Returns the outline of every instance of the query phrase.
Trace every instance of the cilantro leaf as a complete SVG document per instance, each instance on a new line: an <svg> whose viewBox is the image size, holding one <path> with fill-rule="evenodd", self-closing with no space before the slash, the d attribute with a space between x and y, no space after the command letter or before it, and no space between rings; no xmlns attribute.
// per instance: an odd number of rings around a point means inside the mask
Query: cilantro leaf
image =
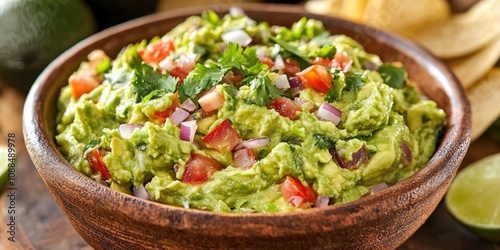
<svg viewBox="0 0 500 250"><path fill-rule="evenodd" d="M349 76L348 75L345 79L346 85L346 90L349 91L353 92L358 90L362 87L364 83L359 74L354 74Z"/></svg>
<svg viewBox="0 0 500 250"><path fill-rule="evenodd" d="M240 45L236 43L230 42L225 49L222 54L218 62L218 63L224 67L231 68L235 68L241 70L242 70L242 66L246 66L247 62L247 58L246 57L243 53L243 49Z"/></svg>
<svg viewBox="0 0 500 250"><path fill-rule="evenodd" d="M198 95L205 90L209 90L214 86L221 83L222 79L227 72L231 68L223 68L219 67L216 63L211 63L206 66L202 64L198 63L193 70L179 87L179 92L181 101L183 101L190 97L195 103L198 99Z"/></svg>
<svg viewBox="0 0 500 250"><path fill-rule="evenodd" d="M142 64L138 67L134 68L134 79L132 80L133 90L137 95L137 102L143 102L160 97L166 93L173 93L175 90L177 82L177 79L171 76L167 76L162 74L155 71L154 68L146 64Z"/></svg>
<svg viewBox="0 0 500 250"><path fill-rule="evenodd" d="M340 70L336 69L332 69L331 74L332 74L333 82L333 86L329 88L325 97L325 101L331 103L336 101L340 101L341 93L344 87L345 87L345 83L344 81L340 82Z"/></svg>
<svg viewBox="0 0 500 250"><path fill-rule="evenodd" d="M190 97L195 103L198 99L198 94L215 86L222 83L223 78L229 70L235 69L240 71L242 73L246 80L252 79L265 69L267 68L257 57L255 48L249 47L244 50L238 43L229 43L217 62L213 62L207 65L197 64L194 69L179 88L181 102Z"/></svg>
<svg viewBox="0 0 500 250"><path fill-rule="evenodd" d="M233 112L236 108L236 97L238 90L232 85L227 85L225 86L224 86L223 90L227 104L228 105L224 105L230 109L228 110L233 110Z"/></svg>
<svg viewBox="0 0 500 250"><path fill-rule="evenodd" d="M330 149L335 147L335 141L331 138L323 134L314 134L315 140L316 138L315 145L316 146L320 149Z"/></svg>
<svg viewBox="0 0 500 250"><path fill-rule="evenodd" d="M149 93L149 94L142 98L142 102L146 102L153 99L159 98L164 95L168 93L174 93L177 85L177 79L173 77L169 76L163 78L160 78L158 81L157 85L156 85L154 90Z"/></svg>
<svg viewBox="0 0 500 250"><path fill-rule="evenodd" d="M284 50L288 52L294 56L303 63L310 65L312 64L311 60L303 53L300 51L295 47L284 40L274 37L271 36L270 39L273 42L277 44L283 48Z"/></svg>
<svg viewBox="0 0 500 250"><path fill-rule="evenodd" d="M315 57L332 58L333 58L337 51L335 46L333 45L326 45L322 47L311 56Z"/></svg>
<svg viewBox="0 0 500 250"><path fill-rule="evenodd" d="M270 103L272 99L284 96L284 92L276 87L271 81L267 75L263 76L258 76L254 78L249 82L251 90L255 90L256 96L252 99L248 100L248 102L261 106L264 106Z"/></svg>
<svg viewBox="0 0 500 250"><path fill-rule="evenodd" d="M397 89L402 88L403 88L406 82L407 77L407 73L404 67L403 66L399 67L393 65L393 64L389 63L385 63L380 66L377 70L380 74L385 84Z"/></svg>

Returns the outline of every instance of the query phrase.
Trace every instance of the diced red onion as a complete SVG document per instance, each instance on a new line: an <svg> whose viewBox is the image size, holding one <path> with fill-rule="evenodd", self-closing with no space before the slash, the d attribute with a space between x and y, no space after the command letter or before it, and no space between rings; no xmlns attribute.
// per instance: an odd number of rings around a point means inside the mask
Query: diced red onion
<svg viewBox="0 0 500 250"><path fill-rule="evenodd" d="M283 90L286 90L290 88L290 86L287 75L283 74L281 75L279 75L277 79L274 82L276 87Z"/></svg>
<svg viewBox="0 0 500 250"><path fill-rule="evenodd" d="M245 14L243 10L240 7L236 6L231 6L230 11L229 9L229 14L234 17L236 17L241 16Z"/></svg>
<svg viewBox="0 0 500 250"><path fill-rule="evenodd" d="M233 150L237 150L245 148L256 148L265 146L269 144L270 142L270 138L268 137L260 137L262 138L257 138L244 141L235 146Z"/></svg>
<svg viewBox="0 0 500 250"><path fill-rule="evenodd" d="M173 123L178 126L182 122L190 115L187 111L181 108L175 108L174 112L169 116L169 118L172 122Z"/></svg>
<svg viewBox="0 0 500 250"><path fill-rule="evenodd" d="M371 187L370 189L372 193L377 193L386 189L387 187L388 189L388 185L384 182L377 184Z"/></svg>
<svg viewBox="0 0 500 250"><path fill-rule="evenodd" d="M132 191L134 196L140 198L148 200L150 199L150 197L145 188L144 185L141 184L140 186L136 187L132 187Z"/></svg>
<svg viewBox="0 0 500 250"><path fill-rule="evenodd" d="M251 43L252 39L244 30L230 30L232 31L228 31L223 34L222 35L222 40L227 44L231 42L237 43L238 44L243 47L247 46Z"/></svg>
<svg viewBox="0 0 500 250"><path fill-rule="evenodd" d="M142 124L120 124L118 129L120 134L123 138L129 138L130 136L136 128L140 129L141 128L145 125Z"/></svg>
<svg viewBox="0 0 500 250"><path fill-rule="evenodd" d="M319 197L318 195L315 203L315 207L319 207L317 208L323 207L327 207L329 203L329 197L324 195L319 195Z"/></svg>
<svg viewBox="0 0 500 250"><path fill-rule="evenodd" d="M351 170L359 168L362 165L367 163L368 161L368 155L365 146L362 146L359 150L352 154L352 160L348 161L342 157L338 150L335 150L334 155L335 158L337 162L341 168L349 169Z"/></svg>
<svg viewBox="0 0 500 250"><path fill-rule="evenodd" d="M185 72L189 72L193 70L195 66L196 62L196 54L192 53L184 53L186 54L181 54L174 62L176 67L177 66L181 71Z"/></svg>
<svg viewBox="0 0 500 250"><path fill-rule="evenodd" d="M289 199L289 203L293 205L295 207L299 207L303 202L304 198L300 196L293 196Z"/></svg>
<svg viewBox="0 0 500 250"><path fill-rule="evenodd" d="M187 121L181 122L180 127L180 139L186 141L193 142L196 131L198 126L197 125L196 120L190 120L192 121Z"/></svg>
<svg viewBox="0 0 500 250"><path fill-rule="evenodd" d="M340 122L342 114L342 112L338 109L328 103L323 103L319 108L316 114L316 115L319 119L326 120L333 122L336 125Z"/></svg>
<svg viewBox="0 0 500 250"><path fill-rule="evenodd" d="M265 56L265 48L263 47L258 47L256 50L256 55L258 59L263 59Z"/></svg>
<svg viewBox="0 0 500 250"><path fill-rule="evenodd" d="M189 112L194 112L196 109L197 108L195 103L189 98L188 98L179 106L183 109Z"/></svg>
<svg viewBox="0 0 500 250"><path fill-rule="evenodd" d="M411 149L408 144L404 143L401 143L400 145L400 149L402 150L404 157L407 163L411 163L412 161L412 153Z"/></svg>
<svg viewBox="0 0 500 250"><path fill-rule="evenodd" d="M173 70L176 66L176 65L173 60L169 57L167 57L159 63L159 67L162 69L169 71Z"/></svg>
<svg viewBox="0 0 500 250"><path fill-rule="evenodd" d="M303 87L302 83L301 82L299 78L298 80L298 78L294 76L289 78L289 83L291 88L297 88L302 89Z"/></svg>
<svg viewBox="0 0 500 250"><path fill-rule="evenodd" d="M281 70L285 68L285 63L282 57L278 54L275 60L274 64L274 68L277 69Z"/></svg>
<svg viewBox="0 0 500 250"><path fill-rule="evenodd" d="M236 150L233 154L233 163L234 167L242 169L248 169L250 168L257 162L255 154L253 150L253 149L248 148L244 148L242 149Z"/></svg>

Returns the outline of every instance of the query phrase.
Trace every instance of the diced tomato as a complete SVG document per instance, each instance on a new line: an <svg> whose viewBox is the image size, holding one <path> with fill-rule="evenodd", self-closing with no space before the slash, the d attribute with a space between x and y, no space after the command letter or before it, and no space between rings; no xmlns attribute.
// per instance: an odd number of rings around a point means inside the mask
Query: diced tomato
<svg viewBox="0 0 500 250"><path fill-rule="evenodd" d="M156 111L153 115L154 118L158 120L162 123L164 123L166 119L167 118L176 110L174 109L180 106L180 102L177 94L175 94L173 99L172 100L172 104L164 110L160 111Z"/></svg>
<svg viewBox="0 0 500 250"><path fill-rule="evenodd" d="M69 78L69 85L71 90L72 96L76 99L80 98L82 95L90 92L94 89L100 85L100 83L94 78L90 75L82 73L76 73L72 74Z"/></svg>
<svg viewBox="0 0 500 250"><path fill-rule="evenodd" d="M186 78L189 73L190 72L185 72L185 71L178 67L176 67L169 71L168 71L171 76L179 78L182 81Z"/></svg>
<svg viewBox="0 0 500 250"><path fill-rule="evenodd" d="M330 72L323 66L316 64L311 66L296 74L296 75L304 86L311 88L319 92L323 93L327 93L329 88L333 86L332 83L333 78Z"/></svg>
<svg viewBox="0 0 500 250"><path fill-rule="evenodd" d="M331 61L330 59L321 57L317 57L312 60L312 64L316 64L326 67L330 67Z"/></svg>
<svg viewBox="0 0 500 250"><path fill-rule="evenodd" d="M302 110L301 106L300 106L291 100L285 97L279 97L274 99L270 102L269 107L277 111L281 116L286 117L292 120L294 120L298 119L297 111L298 112L302 111Z"/></svg>
<svg viewBox="0 0 500 250"><path fill-rule="evenodd" d="M162 40L160 41L154 42L148 45L144 48L138 49L138 53L142 60L148 64L157 64L159 63L169 55L173 51L175 51L175 46L172 40Z"/></svg>
<svg viewBox="0 0 500 250"><path fill-rule="evenodd" d="M296 60L288 58L288 59L285 60L285 67L283 70L283 71L286 75L290 77L295 76L299 71L300 73L301 69L298 62Z"/></svg>
<svg viewBox="0 0 500 250"><path fill-rule="evenodd" d="M107 167L103 161L102 162L102 157L101 153L99 149L94 149L86 155L86 159L89 163L90 167L94 173L100 173L101 177L101 179L106 180L110 179L111 175Z"/></svg>
<svg viewBox="0 0 500 250"><path fill-rule="evenodd" d="M274 63L270 57L264 57L260 59L261 62L267 65L269 69L273 68L274 64Z"/></svg>
<svg viewBox="0 0 500 250"><path fill-rule="evenodd" d="M303 185L301 181L298 179L287 175L285 181L281 185L281 191L284 198L291 203L296 207L303 207L307 206L316 201L316 196L311 186L307 186Z"/></svg>
<svg viewBox="0 0 500 250"><path fill-rule="evenodd" d="M244 148L234 152L233 157L233 165L237 168L244 169L248 169L250 168L257 162L255 153L253 149L249 148Z"/></svg>
<svg viewBox="0 0 500 250"><path fill-rule="evenodd" d="M209 180L213 173L222 170L225 166L221 163L216 160L204 155L193 153L190 158L186 163L185 169L182 177L182 181L186 183L193 184L201 184Z"/></svg>
<svg viewBox="0 0 500 250"><path fill-rule="evenodd" d="M229 152L237 145L242 142L242 140L239 134L234 128L228 119L225 119L213 130L206 135L203 139L203 143L210 147L215 149L220 152Z"/></svg>
<svg viewBox="0 0 500 250"><path fill-rule="evenodd" d="M243 79L243 75L237 72L229 71L229 72L225 74L222 80L224 84L225 83L230 84L235 86L239 86L241 83Z"/></svg>
<svg viewBox="0 0 500 250"><path fill-rule="evenodd" d="M223 106L225 99L220 95L215 87L214 87L208 91L201 96L198 101L198 102L203 110L203 111L208 112L210 112L216 110L222 106Z"/></svg>
<svg viewBox="0 0 500 250"><path fill-rule="evenodd" d="M333 68L338 68L343 71L346 72L351 68L353 62L351 58L345 53L337 52L334 57L329 66Z"/></svg>

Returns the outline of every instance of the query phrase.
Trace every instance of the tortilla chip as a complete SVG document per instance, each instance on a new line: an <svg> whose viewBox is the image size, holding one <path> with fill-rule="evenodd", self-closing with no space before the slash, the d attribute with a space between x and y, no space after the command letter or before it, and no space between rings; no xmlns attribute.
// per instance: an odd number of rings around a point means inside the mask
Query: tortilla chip
<svg viewBox="0 0 500 250"><path fill-rule="evenodd" d="M363 17L363 14L365 10L365 8L368 2L368 0L344 0L346 1L342 1L340 8L340 15L345 18L355 21L361 22Z"/></svg>
<svg viewBox="0 0 500 250"><path fill-rule="evenodd" d="M362 20L369 25L399 33L405 35L409 34L421 27L426 26L432 23L444 21L448 19L450 15L450 9L446 0L421 0L417 1L409 0L370 0L366 5Z"/></svg>
<svg viewBox="0 0 500 250"><path fill-rule="evenodd" d="M311 1L307 1L304 5L304 7L307 11L316 14L318 14L336 16L340 16L340 11L343 0L311 0Z"/></svg>
<svg viewBox="0 0 500 250"><path fill-rule="evenodd" d="M495 64L500 57L500 35L499 35L483 48L475 52L474 54L465 56L460 58L457 58L446 61L447 63L460 81L464 88L469 88L482 77L487 74L489 70L495 66Z"/></svg>
<svg viewBox="0 0 500 250"><path fill-rule="evenodd" d="M500 97L500 68L494 68L476 84L471 88L466 91L471 105L472 117L472 128L471 139L474 140L481 136L488 128L500 115L500 105L498 105Z"/></svg>
<svg viewBox="0 0 500 250"><path fill-rule="evenodd" d="M447 21L438 23L434 25L420 29L412 38L416 41L421 44L439 57L446 59L464 56L473 52L485 46L500 34L500 25L497 24L500 22L500 1L496 0L482 0L472 7L468 12L461 14L457 14Z"/></svg>

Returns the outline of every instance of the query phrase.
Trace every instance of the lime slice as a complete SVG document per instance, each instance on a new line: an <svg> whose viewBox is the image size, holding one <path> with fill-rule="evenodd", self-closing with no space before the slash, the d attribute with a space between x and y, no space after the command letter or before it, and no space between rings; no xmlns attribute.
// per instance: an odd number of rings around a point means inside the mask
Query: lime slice
<svg viewBox="0 0 500 250"><path fill-rule="evenodd" d="M495 242L500 242L500 153L483 158L473 163L458 173L451 185L445 198L445 204L452 215L462 224L472 232L485 239Z"/></svg>
<svg viewBox="0 0 500 250"><path fill-rule="evenodd" d="M7 184L8 170L8 148L4 146L0 146L0 191L4 191L3 190Z"/></svg>

